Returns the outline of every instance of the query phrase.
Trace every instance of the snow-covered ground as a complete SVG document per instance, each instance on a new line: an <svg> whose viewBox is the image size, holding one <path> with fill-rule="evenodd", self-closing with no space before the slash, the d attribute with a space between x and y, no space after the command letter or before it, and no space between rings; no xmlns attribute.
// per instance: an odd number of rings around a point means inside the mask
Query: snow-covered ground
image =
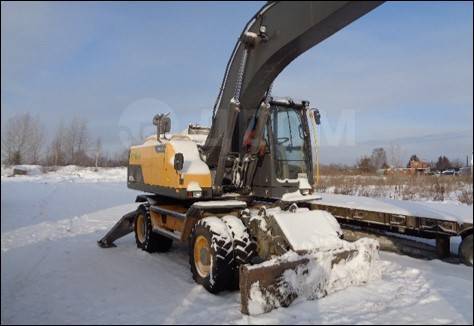
<svg viewBox="0 0 474 326"><path fill-rule="evenodd" d="M464 203L472 206L472 196L473 190L472 177L464 176L436 176L430 175L408 176L355 175L332 175L330 176L321 176L320 183L316 186L319 193L350 195L361 197L379 198L401 200L432 201L450 203Z"/></svg>
<svg viewBox="0 0 474 326"><path fill-rule="evenodd" d="M24 323L46 324L69 323L154 323L210 324L223 323L245 324L262 323L280 324L338 323L389 324L394 323L473 324L473 269L462 265L454 265L439 261L425 261L383 252L379 264L383 277L362 287L352 287L315 301L297 300L292 306L275 310L267 314L251 317L240 315L239 293L229 292L214 296L193 282L189 269L186 245L174 244L170 252L163 254L148 254L137 249L132 234L117 241L118 248L101 249L95 243L122 215L135 207L133 200L137 192L126 189L124 169L110 169L98 170L68 167L41 175L7 177L8 171L2 168L1 199L1 324Z"/></svg>
<svg viewBox="0 0 474 326"><path fill-rule="evenodd" d="M42 168L41 166L33 165L21 165L21 167L27 170L29 175L17 175L13 176L14 167L7 167L2 165L1 172L2 182L37 182L42 183L65 182L85 183L96 182L109 182L113 181L118 182L126 182L127 169L124 167L108 168L78 167L80 166L71 165L54 168ZM40 172L44 169L44 173Z"/></svg>

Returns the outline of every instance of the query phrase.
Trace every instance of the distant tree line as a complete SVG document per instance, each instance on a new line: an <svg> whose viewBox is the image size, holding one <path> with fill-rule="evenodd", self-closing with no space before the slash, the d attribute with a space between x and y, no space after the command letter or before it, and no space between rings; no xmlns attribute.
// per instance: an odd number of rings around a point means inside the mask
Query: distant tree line
<svg viewBox="0 0 474 326"><path fill-rule="evenodd" d="M363 156L357 161L356 165L358 170L363 173L372 173L379 169L383 169L389 167L387 159L387 155L385 149L381 147L373 149L371 156Z"/></svg>
<svg viewBox="0 0 474 326"><path fill-rule="evenodd" d="M72 118L68 123L60 122L53 133L51 141L47 142L45 130L38 116L34 117L28 113L15 115L7 120L2 129L1 150L2 162L9 165L28 164L39 164L47 166L54 166L71 165L104 167L119 166L126 166L128 159L128 149L112 154L104 151L100 137L93 139L90 134L87 121L79 117ZM391 144L387 152L383 147L374 148L370 156L364 155L352 166L334 164L321 166L321 173L325 174L340 173L344 171L357 171L361 173L374 173L379 169L384 169L390 167L402 167L400 146ZM454 168L461 168L464 164L459 160L450 160L442 154L436 162L430 162L431 169L441 171ZM410 157L407 168L411 161L421 161L415 154Z"/></svg>
<svg viewBox="0 0 474 326"><path fill-rule="evenodd" d="M390 167L397 168L402 168L400 150L399 146L391 145L389 151L390 155L387 155L385 149L381 147L373 149L371 156L364 155L356 162L355 169L362 173L374 173L379 169L385 169ZM447 156L441 155L437 161L425 162L431 170L440 171L451 169L458 169L466 165L458 159L450 161ZM413 154L406 165L407 168L411 166L411 161L421 162L417 155ZM332 167L332 171L336 168Z"/></svg>
<svg viewBox="0 0 474 326"><path fill-rule="evenodd" d="M2 158L2 162L9 165L28 164L39 164L47 166L54 166L71 165L104 167L117 166L126 166L128 158L128 150L124 150L119 153L111 154L103 150L102 146L102 142L100 137L93 139L90 134L87 121L83 118L77 117L72 118L68 123L60 122L53 134L51 141L47 142L46 137L45 129L37 116L34 117L28 113L24 113L15 115L7 120L2 129L1 150Z"/></svg>

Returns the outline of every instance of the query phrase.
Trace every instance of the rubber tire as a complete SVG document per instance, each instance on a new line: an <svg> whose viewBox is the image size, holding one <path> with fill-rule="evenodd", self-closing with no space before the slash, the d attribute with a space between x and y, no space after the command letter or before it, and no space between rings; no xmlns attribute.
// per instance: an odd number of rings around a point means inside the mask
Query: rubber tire
<svg viewBox="0 0 474 326"><path fill-rule="evenodd" d="M137 247L145 251L150 253L157 252L165 252L169 251L172 245L173 240L159 234L153 232L152 229L151 218L149 213L149 209L147 205L140 205L137 210L137 212L134 223L135 238ZM137 222L139 215L144 216L145 220L145 239L142 243L139 239L137 231Z"/></svg>
<svg viewBox="0 0 474 326"><path fill-rule="evenodd" d="M464 237L459 247L459 255L460 259L464 264L469 266L473 266L473 234L467 235L469 236Z"/></svg>
<svg viewBox="0 0 474 326"><path fill-rule="evenodd" d="M235 216L231 215L227 215L222 218L228 229L232 237L233 241L233 245L234 261L233 265L234 275L234 282L232 288L235 290L239 288L239 269L241 265L248 264L251 262L252 258L257 255L257 245L255 241L251 238L246 227L243 223L242 220Z"/></svg>
<svg viewBox="0 0 474 326"><path fill-rule="evenodd" d="M234 282L233 265L233 255L232 240L223 221L216 217L207 217L198 221L192 229L189 241L189 262L193 278L195 282L202 285L208 292L215 294L221 291L231 289ZM194 250L195 240L200 235L204 236L210 245L210 250L212 258L212 262L211 272L204 279L196 270L194 258ZM222 223L219 228L214 226L219 223Z"/></svg>

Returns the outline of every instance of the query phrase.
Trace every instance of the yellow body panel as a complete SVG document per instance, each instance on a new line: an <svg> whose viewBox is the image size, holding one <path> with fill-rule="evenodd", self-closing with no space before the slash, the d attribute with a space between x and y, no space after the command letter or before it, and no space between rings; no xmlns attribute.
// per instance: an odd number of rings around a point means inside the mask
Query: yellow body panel
<svg viewBox="0 0 474 326"><path fill-rule="evenodd" d="M191 162L189 161L201 159L183 152L185 165L199 163L201 168L199 171L176 171L174 168L174 156L176 152L173 144L173 140L161 143L154 141L146 141L145 144L138 146L132 146L130 150L129 165L140 165L142 172L144 183L148 185L165 187L179 190L187 188L191 182L197 183L202 188L210 188L212 184L211 175L209 169L202 169L204 162ZM180 143L187 142L185 146L198 146L190 140L179 139Z"/></svg>

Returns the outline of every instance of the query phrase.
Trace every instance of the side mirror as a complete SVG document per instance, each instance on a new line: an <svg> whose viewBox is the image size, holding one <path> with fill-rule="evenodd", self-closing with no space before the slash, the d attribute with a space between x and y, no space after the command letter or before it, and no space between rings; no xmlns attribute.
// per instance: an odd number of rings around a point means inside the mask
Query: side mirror
<svg viewBox="0 0 474 326"><path fill-rule="evenodd" d="M160 128L162 133L166 133L170 132L171 128L171 121L170 117L166 116L165 118L164 116L161 122L161 126Z"/></svg>
<svg viewBox="0 0 474 326"><path fill-rule="evenodd" d="M181 171L183 169L184 161L184 157L182 153L176 153L174 157L174 169L177 171Z"/></svg>
<svg viewBox="0 0 474 326"><path fill-rule="evenodd" d="M321 116L319 110L315 108L311 109L316 124L319 125L321 124Z"/></svg>

